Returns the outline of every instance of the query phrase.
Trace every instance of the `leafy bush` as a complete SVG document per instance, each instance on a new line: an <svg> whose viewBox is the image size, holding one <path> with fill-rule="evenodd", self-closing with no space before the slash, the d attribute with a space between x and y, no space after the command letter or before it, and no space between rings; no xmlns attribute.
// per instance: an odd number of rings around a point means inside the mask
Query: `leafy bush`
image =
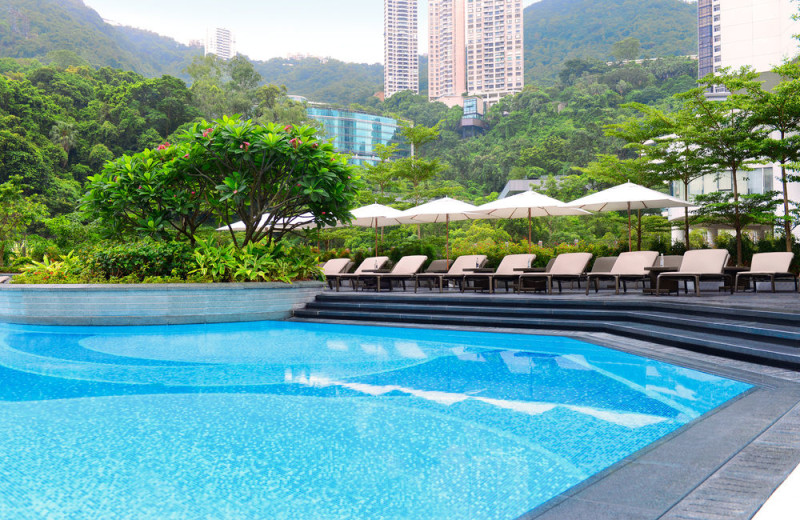
<svg viewBox="0 0 800 520"><path fill-rule="evenodd" d="M321 279L322 273L318 265L318 257L311 248L298 246L292 247L284 246L280 242L268 244L251 242L239 250L232 244L216 246L207 241L198 241L198 246L194 253L194 260L197 266L191 273L203 279L218 282L282 281L289 284L294 280Z"/></svg>
<svg viewBox="0 0 800 520"><path fill-rule="evenodd" d="M128 244L121 244L108 247L98 246L89 251L86 258L86 266L93 276L107 279L133 277L137 282L147 277L176 277L185 278L193 267L193 260L191 248L188 244L175 242L157 242L150 239Z"/></svg>

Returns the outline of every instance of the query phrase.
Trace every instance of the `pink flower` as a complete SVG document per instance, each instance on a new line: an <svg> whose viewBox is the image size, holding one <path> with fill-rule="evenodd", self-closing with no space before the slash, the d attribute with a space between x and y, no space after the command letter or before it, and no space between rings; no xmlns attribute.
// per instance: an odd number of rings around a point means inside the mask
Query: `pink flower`
<svg viewBox="0 0 800 520"><path fill-rule="evenodd" d="M191 194L194 195L195 195L195 191L191 191Z"/></svg>
<svg viewBox="0 0 800 520"><path fill-rule="evenodd" d="M234 190L233 193L234 194L238 194L238 190Z"/></svg>
<svg viewBox="0 0 800 520"><path fill-rule="evenodd" d="M202 134L204 138L209 136L213 131L213 128L206 128L208 129L204 130Z"/></svg>
<svg viewBox="0 0 800 520"><path fill-rule="evenodd" d="M138 189L141 190L142 188L141 184L140 186L139 184Z"/></svg>
<svg viewBox="0 0 800 520"><path fill-rule="evenodd" d="M189 154L188 153L184 155L184 158L187 159L189 158Z"/></svg>
<svg viewBox="0 0 800 520"><path fill-rule="evenodd" d="M318 148L318 143L315 143L311 146L315 149Z"/></svg>
<svg viewBox="0 0 800 520"><path fill-rule="evenodd" d="M292 129L292 125L288 125L284 127L284 131L287 132L291 131Z"/></svg>

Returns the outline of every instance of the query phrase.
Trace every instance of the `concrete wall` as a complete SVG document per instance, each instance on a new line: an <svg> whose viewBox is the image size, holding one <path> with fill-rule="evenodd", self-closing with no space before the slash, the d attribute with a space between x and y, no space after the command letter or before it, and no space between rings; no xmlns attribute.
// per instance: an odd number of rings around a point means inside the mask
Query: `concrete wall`
<svg viewBox="0 0 800 520"><path fill-rule="evenodd" d="M293 309L303 306L321 292L324 286L323 282L297 282L291 285L280 283L112 285L0 285L0 322L27 324L58 325L158 325L280 320L290 318Z"/></svg>

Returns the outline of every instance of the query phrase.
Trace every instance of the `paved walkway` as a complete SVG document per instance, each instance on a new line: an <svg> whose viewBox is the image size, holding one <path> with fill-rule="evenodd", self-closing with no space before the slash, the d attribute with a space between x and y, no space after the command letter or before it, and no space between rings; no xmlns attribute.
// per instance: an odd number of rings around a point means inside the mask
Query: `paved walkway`
<svg viewBox="0 0 800 520"><path fill-rule="evenodd" d="M800 516L800 467L799 465L762 507L756 515L753 520L797 520Z"/></svg>

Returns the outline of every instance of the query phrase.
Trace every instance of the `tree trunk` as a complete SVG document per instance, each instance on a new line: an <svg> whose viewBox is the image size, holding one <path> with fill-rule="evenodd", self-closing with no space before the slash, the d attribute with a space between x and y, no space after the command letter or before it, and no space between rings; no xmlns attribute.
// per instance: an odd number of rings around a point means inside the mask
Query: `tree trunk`
<svg viewBox="0 0 800 520"><path fill-rule="evenodd" d="M637 212L637 251L642 251L642 221L641 208Z"/></svg>
<svg viewBox="0 0 800 520"><path fill-rule="evenodd" d="M691 250L690 239L689 211L689 207L688 206L684 208L685 210L685 219L684 223L685 241L685 246L687 251ZM689 200L689 196L688 191L689 181L684 181L684 187L685 199L687 203Z"/></svg>
<svg viewBox="0 0 800 520"><path fill-rule="evenodd" d="M734 196L734 226L736 234L736 265L741 267L742 263L743 250L742 243L742 231L740 210L739 201L739 195L737 173L736 168L732 168L732 174L733 178L732 181Z"/></svg>
<svg viewBox="0 0 800 520"><path fill-rule="evenodd" d="M784 215L784 226L786 250L788 252L792 252L792 246L791 223L789 210L788 187L786 164L785 158L781 163L781 175L783 195Z"/></svg>

